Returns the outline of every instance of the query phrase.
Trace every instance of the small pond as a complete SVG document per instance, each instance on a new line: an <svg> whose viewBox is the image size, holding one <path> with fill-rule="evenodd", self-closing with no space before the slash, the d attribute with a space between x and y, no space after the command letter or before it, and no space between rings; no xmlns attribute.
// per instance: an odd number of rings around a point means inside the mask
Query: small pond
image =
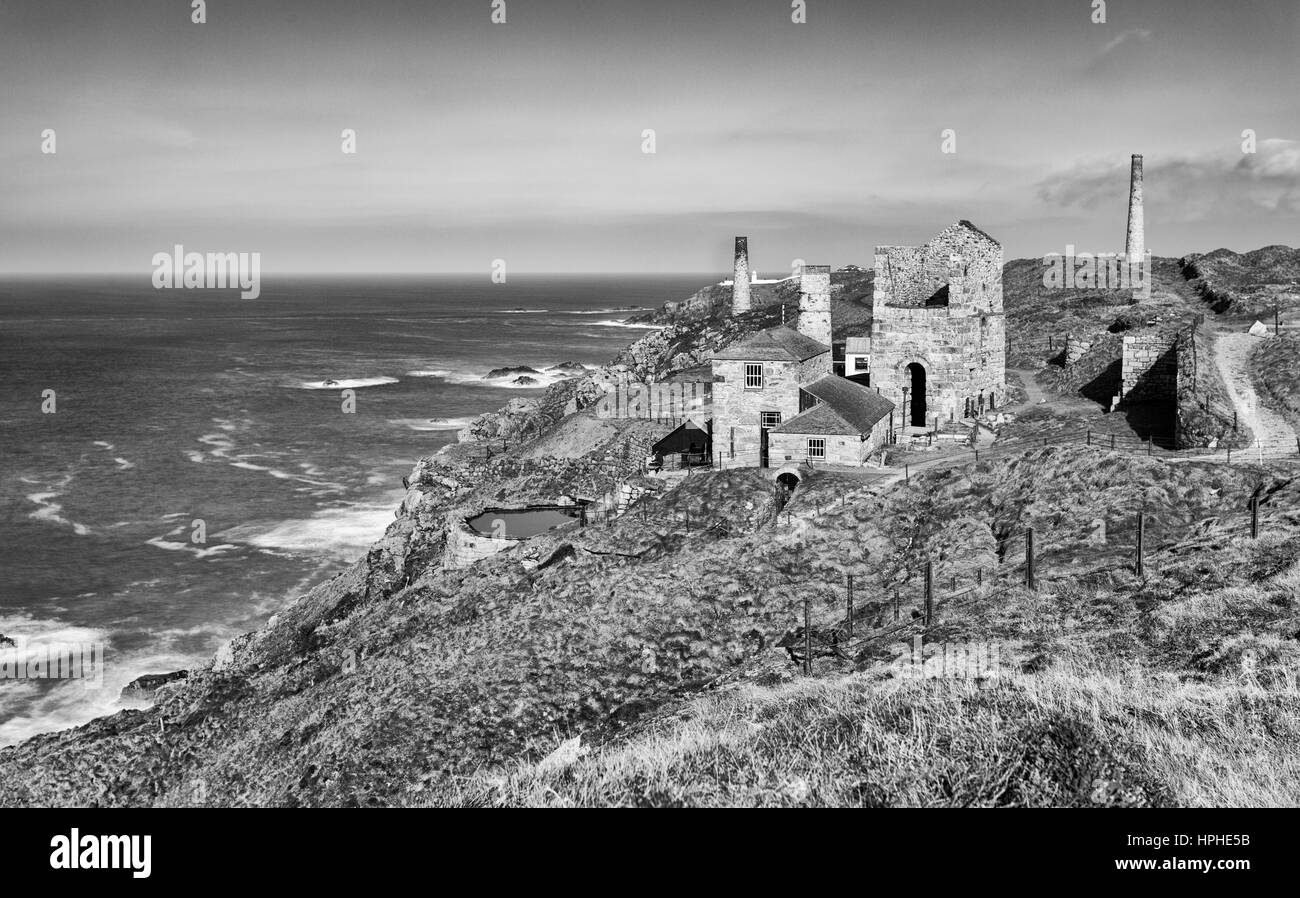
<svg viewBox="0 0 1300 898"><path fill-rule="evenodd" d="M523 509L489 509L478 515L467 519L468 526L479 535L499 538L522 539L537 535L575 521L580 513L577 507L561 507L549 506Z"/></svg>

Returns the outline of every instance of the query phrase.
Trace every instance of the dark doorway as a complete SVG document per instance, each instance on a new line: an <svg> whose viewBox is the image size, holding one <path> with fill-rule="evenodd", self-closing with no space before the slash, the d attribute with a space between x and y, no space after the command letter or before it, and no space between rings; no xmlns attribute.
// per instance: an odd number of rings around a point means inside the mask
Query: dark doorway
<svg viewBox="0 0 1300 898"><path fill-rule="evenodd" d="M797 476L792 473L787 472L779 475L777 479L779 483L792 492L797 486L799 481Z"/></svg>
<svg viewBox="0 0 1300 898"><path fill-rule="evenodd" d="M914 426L924 427L926 423L926 373L924 367L919 363L912 363L907 366L907 370L910 375L910 402L911 410L910 423Z"/></svg>
<svg viewBox="0 0 1300 898"><path fill-rule="evenodd" d="M763 468L767 468L769 463L769 451L768 428L760 428L759 466Z"/></svg>

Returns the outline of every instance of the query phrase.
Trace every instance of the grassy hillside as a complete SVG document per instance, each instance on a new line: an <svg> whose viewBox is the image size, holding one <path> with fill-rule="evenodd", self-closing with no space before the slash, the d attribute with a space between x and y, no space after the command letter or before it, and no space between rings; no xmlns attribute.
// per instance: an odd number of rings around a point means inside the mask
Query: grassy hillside
<svg viewBox="0 0 1300 898"><path fill-rule="evenodd" d="M512 805L895 806L1041 806L1294 805L1300 802L1300 758L1291 748L1300 733L1300 698L1294 679L1300 655L1297 603L1300 587L1300 537L1290 510L1268 519L1272 534L1256 542L1206 526L1203 536L1155 541L1145 580L1115 569L1093 571L1066 552L1047 550L1049 578L1039 589L992 590L961 607L941 607L926 640L951 646L988 646L999 663L993 676L906 677L896 660L909 652L907 638L884 638L879 653L849 662L819 657L814 677L804 679L790 664L754 661L742 680L682 703L635 726L630 732L586 750L570 743L542 760L521 760L441 785L419 803ZM1195 497L1235 491L1233 483L1203 483L1186 471L1147 497L1165 513L1198 515ZM934 520L920 530L931 548L948 527ZM1042 513L1015 501L1014 512L1041 522ZM950 514L955 500L939 497L935 513ZM1279 507L1295 508L1289 488ZM1021 465L1043 475L1040 462Z"/></svg>
<svg viewBox="0 0 1300 898"><path fill-rule="evenodd" d="M1300 434L1300 337L1284 334L1262 340L1251 359L1253 381L1265 401L1271 403Z"/></svg>
<svg viewBox="0 0 1300 898"><path fill-rule="evenodd" d="M1192 254L1180 260L1184 275L1217 314L1228 314L1238 318L1259 318L1270 324L1275 308L1289 318L1300 309L1300 250L1282 245L1275 245L1240 254L1222 248L1205 254Z"/></svg>
<svg viewBox="0 0 1300 898"><path fill-rule="evenodd" d="M558 532L530 543L531 568L507 553L465 570L443 570L437 563L443 509L459 487L421 476L399 519L365 560L312 592L184 682L165 688L154 705L0 751L0 799L7 804L397 804L470 801L533 803L545 788L492 786L503 775L524 777L562 741L577 736L604 748L586 761L593 776L621 757L665 756L655 739L690 744L670 728L678 717L708 731L719 720L771 720L771 741L736 747L725 763L681 768L678 799L702 803L767 802L768 770L809 771L789 802L842 801L859 782L861 803L1062 802L1079 798L1053 764L1072 762L1071 745L1110 746L1086 771L1112 771L1117 792L1144 803L1195 800L1191 787L1114 737L1127 709L1138 715L1131 735L1155 734L1203 755L1259 801L1286 796L1265 791L1259 778L1289 769L1281 755L1296 735L1275 673L1295 661L1297 524L1292 513L1296 488L1265 472L1127 458L1096 451L1046 449L1017 458L925 475L884 489L833 475L813 475L778 521L770 517L771 486L758 470L740 470L686 478L648 509L604 526ZM959 684L889 685L881 671L915 623L924 561L933 561L942 589L929 639L998 642L1023 679L989 691ZM880 634L841 657L819 653L814 670L825 684L789 686L798 676L785 647L798 644L804 597L809 595L818 645L843 618L843 582L849 572L857 582L856 634ZM1152 556L1145 581L1132 575L1125 523L1139 506L1149 510ZM1027 525L1039 533L1040 592L1017 590L1018 534ZM622 786L557 789L558 800L622 800L649 782L638 772ZM1265 508L1266 541L1243 540L1240 510L1259 487L1272 494ZM1203 689L1210 707L1251 709L1194 729L1198 705L1181 706L1180 690ZM1257 653L1258 697L1233 691L1245 651ZM969 584L982 568L989 592L962 603L947 597L950 577ZM1100 724L1070 711L1094 695L1106 697ZM903 632L890 635L894 589L901 591ZM1249 752L1214 748L1218 739L1240 739ZM825 751L823 778L812 777L813 751ZM929 744L956 746L946 760L923 748ZM896 742L916 751L878 756ZM1128 692L1108 683L1133 673ZM647 801L670 800L647 788Z"/></svg>

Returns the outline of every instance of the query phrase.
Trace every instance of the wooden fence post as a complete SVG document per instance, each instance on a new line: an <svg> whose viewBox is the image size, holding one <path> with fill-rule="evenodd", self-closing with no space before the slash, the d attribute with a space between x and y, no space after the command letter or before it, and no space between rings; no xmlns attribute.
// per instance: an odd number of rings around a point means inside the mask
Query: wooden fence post
<svg viewBox="0 0 1300 898"><path fill-rule="evenodd" d="M805 591L804 602L804 630L805 634L804 643L804 647L805 653L804 658L803 671L805 675L811 674L811 656L812 648L810 614L810 595Z"/></svg>
<svg viewBox="0 0 1300 898"><path fill-rule="evenodd" d="M900 591L896 586L894 600L894 619L895 621L899 620L900 612Z"/></svg>
<svg viewBox="0 0 1300 898"><path fill-rule="evenodd" d="M1258 496L1252 496L1250 503L1251 517L1251 540L1258 539L1258 518L1259 500Z"/></svg>
<svg viewBox="0 0 1300 898"><path fill-rule="evenodd" d="M1026 532L1026 560L1025 585L1032 590L1036 590L1036 579L1034 549L1034 532L1033 528L1029 528Z"/></svg>
<svg viewBox="0 0 1300 898"><path fill-rule="evenodd" d="M1137 540L1135 564L1135 574L1139 577L1144 577L1144 548L1145 518L1144 513L1139 512L1137 518Z"/></svg>
<svg viewBox="0 0 1300 898"><path fill-rule="evenodd" d="M853 628L854 622L853 618L854 608L853 574L847 574L847 606L846 610L847 626L847 636L850 641L853 637Z"/></svg>
<svg viewBox="0 0 1300 898"><path fill-rule="evenodd" d="M931 625L933 606L933 561L927 561L925 572L925 610L924 623L927 628Z"/></svg>

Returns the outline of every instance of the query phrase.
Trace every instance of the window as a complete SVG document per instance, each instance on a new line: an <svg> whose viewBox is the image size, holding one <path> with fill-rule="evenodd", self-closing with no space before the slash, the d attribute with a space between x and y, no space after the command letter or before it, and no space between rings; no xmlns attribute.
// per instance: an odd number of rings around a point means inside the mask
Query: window
<svg viewBox="0 0 1300 898"><path fill-rule="evenodd" d="M781 423L781 413L774 411L762 411L760 414L760 426L765 429L775 427Z"/></svg>
<svg viewBox="0 0 1300 898"><path fill-rule="evenodd" d="M744 367L745 373L745 389L762 389L764 385L763 380L763 365L760 363L746 363Z"/></svg>
<svg viewBox="0 0 1300 898"><path fill-rule="evenodd" d="M856 371L870 371L870 357L863 355L861 356L856 356L854 360L854 367Z"/></svg>
<svg viewBox="0 0 1300 898"><path fill-rule="evenodd" d="M807 456L811 459L825 459L825 438L809 438L807 441Z"/></svg>

